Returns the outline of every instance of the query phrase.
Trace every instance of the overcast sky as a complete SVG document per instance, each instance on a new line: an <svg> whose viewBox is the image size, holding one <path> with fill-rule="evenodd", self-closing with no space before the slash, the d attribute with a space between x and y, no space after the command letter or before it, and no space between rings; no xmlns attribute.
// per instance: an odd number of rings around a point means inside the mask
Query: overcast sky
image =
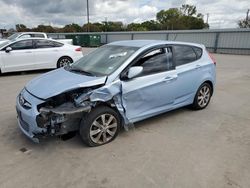
<svg viewBox="0 0 250 188"><path fill-rule="evenodd" d="M209 20L210 28L233 28L237 27L237 20L245 18L247 9L250 8L250 0L167 0L93 0L89 0L90 8L90 22L96 22L103 21L106 19L112 21L121 21L125 23L136 22L141 22L145 20L155 19L156 13L161 10L175 7L179 7L183 4L191 4L196 5L198 11L204 15L209 14ZM86 22L86 0L0 0L0 28L14 28L15 24L22 23L29 27L33 27L39 24L43 24L55 26L62 26L73 22L82 25Z"/></svg>

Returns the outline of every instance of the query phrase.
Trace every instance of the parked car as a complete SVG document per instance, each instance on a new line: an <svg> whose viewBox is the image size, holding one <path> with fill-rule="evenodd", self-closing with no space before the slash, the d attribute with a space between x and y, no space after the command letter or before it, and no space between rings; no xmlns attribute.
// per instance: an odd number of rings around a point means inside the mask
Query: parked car
<svg viewBox="0 0 250 188"><path fill-rule="evenodd" d="M10 41L16 40L18 39L35 38L45 38L45 39L49 38L47 34L42 32L17 32L19 33L15 33L8 37L9 38L4 39L0 39L0 45L5 42ZM63 43L69 44L73 44L73 40L71 39L56 39L56 41Z"/></svg>
<svg viewBox="0 0 250 188"><path fill-rule="evenodd" d="M36 142L42 137L66 134L72 131L79 131L81 137L85 144L89 146L97 146L108 143L114 139L122 127L126 128L134 123L153 116L178 108L185 106L190 105L195 109L204 109L209 103L214 90L215 82L215 63L204 46L199 44L165 41L131 40L133 41L121 41L108 44L97 49L78 61L66 67L55 70L40 76L30 81L24 88L17 97L16 106L18 117L18 124L23 133Z"/></svg>
<svg viewBox="0 0 250 188"><path fill-rule="evenodd" d="M38 32L17 32L19 33L15 33L8 37L9 38L4 39L0 39L0 44L4 43L5 42L19 39L30 38L48 38L46 33Z"/></svg>
<svg viewBox="0 0 250 188"><path fill-rule="evenodd" d="M61 43L57 41L49 39L35 38L28 38L26 39L20 39L12 41L8 41L4 43L0 44L0 71L3 73L7 72L20 71L32 70L39 69L45 69L58 68L69 64L83 57L82 51L80 46L75 46Z"/></svg>

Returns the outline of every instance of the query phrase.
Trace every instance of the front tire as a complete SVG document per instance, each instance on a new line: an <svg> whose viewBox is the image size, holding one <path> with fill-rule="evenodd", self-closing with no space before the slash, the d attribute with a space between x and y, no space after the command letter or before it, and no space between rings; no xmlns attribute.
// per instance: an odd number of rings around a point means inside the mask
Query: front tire
<svg viewBox="0 0 250 188"><path fill-rule="evenodd" d="M196 110L200 110L206 108L210 101L212 94L212 90L211 85L205 82L205 83L202 84L199 88L195 96L194 101L192 105L192 108Z"/></svg>
<svg viewBox="0 0 250 188"><path fill-rule="evenodd" d="M101 145L106 144L114 140L118 134L121 126L121 120L119 115L116 111L109 107L105 106L100 106L95 108L89 113L84 116L81 122L79 131L82 139L85 144L92 147Z"/></svg>

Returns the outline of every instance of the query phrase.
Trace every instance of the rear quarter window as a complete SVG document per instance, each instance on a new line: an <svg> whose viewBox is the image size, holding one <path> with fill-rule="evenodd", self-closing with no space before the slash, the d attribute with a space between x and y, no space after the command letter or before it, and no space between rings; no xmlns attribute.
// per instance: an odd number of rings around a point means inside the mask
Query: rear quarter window
<svg viewBox="0 0 250 188"><path fill-rule="evenodd" d="M54 42L54 47L61 47L65 44L59 42Z"/></svg>
<svg viewBox="0 0 250 188"><path fill-rule="evenodd" d="M176 45L172 47L174 48L174 54L175 58L176 66L184 65L185 64L190 63L197 60L197 56L195 52L192 47L193 46L181 45Z"/></svg>
<svg viewBox="0 0 250 188"><path fill-rule="evenodd" d="M203 52L201 48L197 47L193 47L194 50L196 54L198 60L199 59L200 59L202 55Z"/></svg>

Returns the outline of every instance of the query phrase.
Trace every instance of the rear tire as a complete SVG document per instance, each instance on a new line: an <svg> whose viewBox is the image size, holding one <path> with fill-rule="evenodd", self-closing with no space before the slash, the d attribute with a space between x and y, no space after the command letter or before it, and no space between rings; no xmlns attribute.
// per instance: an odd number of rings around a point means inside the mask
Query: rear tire
<svg viewBox="0 0 250 188"><path fill-rule="evenodd" d="M65 57L61 57L58 61L57 64L57 68L65 67L66 66L72 63L73 63L73 61L70 57L64 56Z"/></svg>
<svg viewBox="0 0 250 188"><path fill-rule="evenodd" d="M79 132L82 139L85 144L92 147L106 144L114 140L120 131L121 123L122 122L119 115L116 111L109 107L105 106L100 106L91 110L91 112L85 115L82 119L80 126Z"/></svg>
<svg viewBox="0 0 250 188"><path fill-rule="evenodd" d="M200 110L206 108L210 101L212 94L212 90L211 85L205 82L205 83L202 84L197 91L196 95L195 96L194 101L192 105L192 108L195 110Z"/></svg>

